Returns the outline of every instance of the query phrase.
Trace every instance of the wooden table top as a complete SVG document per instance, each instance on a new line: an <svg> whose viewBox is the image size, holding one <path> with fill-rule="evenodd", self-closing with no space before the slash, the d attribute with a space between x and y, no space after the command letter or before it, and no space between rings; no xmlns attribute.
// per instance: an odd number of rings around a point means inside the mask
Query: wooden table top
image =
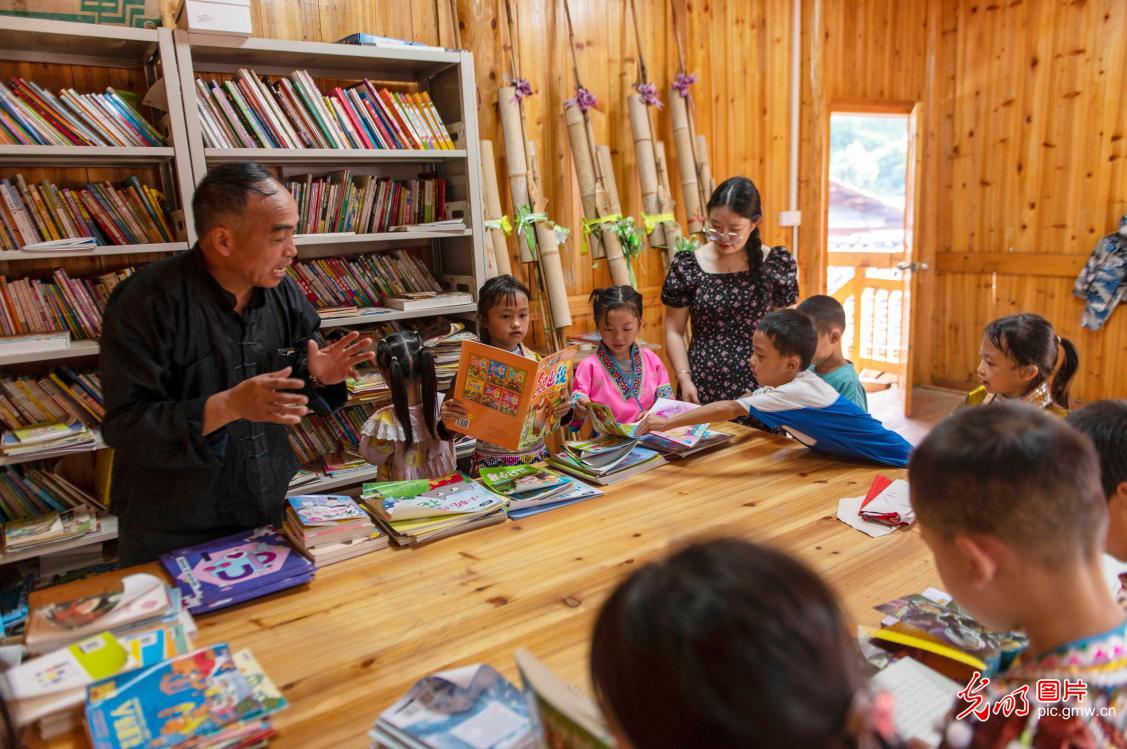
<svg viewBox="0 0 1127 749"><path fill-rule="evenodd" d="M728 447L656 469L607 488L604 496L514 522L482 529L413 549L390 549L323 568L310 585L199 618L198 645L228 641L234 649L249 647L289 701L289 707L274 716L277 747L367 747L366 732L380 714L424 675L455 666L485 662L519 684L511 652L525 646L567 681L589 691L586 663L590 630L599 607L614 585L634 568L693 538L731 535L773 545L796 555L824 576L836 590L848 615L857 623L876 625L881 617L871 606L939 583L937 571L916 528L873 539L835 519L838 499L862 495L877 473L900 479L906 472L823 458L788 440L732 426L736 439ZM51 747L84 746L82 736L53 741Z"/></svg>

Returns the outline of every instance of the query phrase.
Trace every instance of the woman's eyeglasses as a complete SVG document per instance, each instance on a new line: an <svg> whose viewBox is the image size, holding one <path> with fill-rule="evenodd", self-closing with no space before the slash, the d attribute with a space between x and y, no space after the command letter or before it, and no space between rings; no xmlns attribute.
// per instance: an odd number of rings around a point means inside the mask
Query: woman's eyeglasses
<svg viewBox="0 0 1127 749"><path fill-rule="evenodd" d="M730 233L720 232L710 227L704 227L703 232L706 238L710 241L725 244L734 244L740 241L744 237L744 232Z"/></svg>

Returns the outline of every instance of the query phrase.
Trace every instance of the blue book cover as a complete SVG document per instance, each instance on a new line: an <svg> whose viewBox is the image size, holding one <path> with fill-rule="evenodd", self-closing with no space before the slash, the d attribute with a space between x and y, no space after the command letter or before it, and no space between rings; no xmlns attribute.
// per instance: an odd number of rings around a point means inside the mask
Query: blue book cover
<svg viewBox="0 0 1127 749"><path fill-rule="evenodd" d="M184 606L193 613L213 609L216 601L238 602L286 587L307 582L315 572L315 565L293 549L283 534L274 528L268 526L164 554L159 558L183 596Z"/></svg>
<svg viewBox="0 0 1127 749"><path fill-rule="evenodd" d="M244 675L239 671L226 644L219 644L146 668L109 678L87 687L86 717L93 749L123 749L142 746L151 749L177 746L193 739L217 732L225 727L263 714L264 710Z"/></svg>

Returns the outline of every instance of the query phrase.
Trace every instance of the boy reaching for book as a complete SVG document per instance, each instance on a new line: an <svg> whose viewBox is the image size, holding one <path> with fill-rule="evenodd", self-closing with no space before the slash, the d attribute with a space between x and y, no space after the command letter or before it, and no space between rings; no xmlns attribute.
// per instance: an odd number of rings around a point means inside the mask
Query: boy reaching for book
<svg viewBox="0 0 1127 749"><path fill-rule="evenodd" d="M842 339L846 326L846 318L844 309L839 301L828 295L815 295L805 299L796 308L811 319L818 336L817 345L810 369L841 394L863 410L868 412L867 397L853 364L845 358L842 348Z"/></svg>
<svg viewBox="0 0 1127 749"><path fill-rule="evenodd" d="M1127 725L1127 621L1103 579L1100 557L1107 527L1107 503L1101 488L1098 457L1089 440L1060 420L1027 404L1006 403L986 408L961 410L936 426L915 451L909 467L910 493L923 538L931 550L944 586L970 615L991 629L1024 631L1029 646L995 671L971 679L946 728L943 747L1001 748L1017 745L1039 747L1124 747Z"/></svg>
<svg viewBox="0 0 1127 749"><path fill-rule="evenodd" d="M1101 481L1108 503L1109 518L1106 547L1107 553L1122 562L1127 562L1127 400L1103 400L1088 404L1066 416L1067 423L1090 438L1099 456ZM1118 599L1121 606L1127 609L1127 574L1119 576L1121 583Z"/></svg>
<svg viewBox="0 0 1127 749"><path fill-rule="evenodd" d="M808 369L817 346L817 335L809 318L797 310L785 309L770 313L762 318L754 334L750 365L757 380L763 387L737 400L718 401L670 418L647 414L637 426L637 435L697 424L727 420L749 414L770 427L779 427L806 446L818 451L899 467L906 466L911 445L898 434L891 431Z"/></svg>
<svg viewBox="0 0 1127 749"><path fill-rule="evenodd" d="M673 392L665 366L659 357L648 349L641 348L637 343L642 321L643 298L633 287L624 285L598 289L591 294L594 310L594 317L601 339L596 353L582 361L576 368L572 398L574 406L572 428L581 426L587 415L587 404L591 401L609 406L619 423L633 423L660 398L674 398Z"/></svg>
<svg viewBox="0 0 1127 749"><path fill-rule="evenodd" d="M376 348L376 363L391 392L392 404L376 411L362 427L359 451L364 458L379 468L378 481L392 481L441 477L456 472L453 434L446 430L443 420L453 418L451 408L437 388L434 360L419 334L413 331L394 333L380 340Z"/></svg>

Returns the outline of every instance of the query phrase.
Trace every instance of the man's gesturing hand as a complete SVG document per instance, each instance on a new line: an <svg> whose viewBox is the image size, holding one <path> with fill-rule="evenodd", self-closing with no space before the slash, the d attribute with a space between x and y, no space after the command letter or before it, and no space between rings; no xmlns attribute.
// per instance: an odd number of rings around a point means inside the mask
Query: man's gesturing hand
<svg viewBox="0 0 1127 749"><path fill-rule="evenodd" d="M291 368L287 367L280 370L256 376L243 381L226 392L226 406L233 420L239 419L288 425L300 424L302 417L310 412L307 407L308 399L305 395L285 391L300 390L306 385L302 380L290 378Z"/></svg>
<svg viewBox="0 0 1127 749"><path fill-rule="evenodd" d="M324 385L333 385L341 382L349 377L358 378L356 367L359 363L374 361L375 353L371 351L372 339L367 337L360 339L357 330L352 332L325 348L320 348L312 338L308 342L307 368L310 374Z"/></svg>

